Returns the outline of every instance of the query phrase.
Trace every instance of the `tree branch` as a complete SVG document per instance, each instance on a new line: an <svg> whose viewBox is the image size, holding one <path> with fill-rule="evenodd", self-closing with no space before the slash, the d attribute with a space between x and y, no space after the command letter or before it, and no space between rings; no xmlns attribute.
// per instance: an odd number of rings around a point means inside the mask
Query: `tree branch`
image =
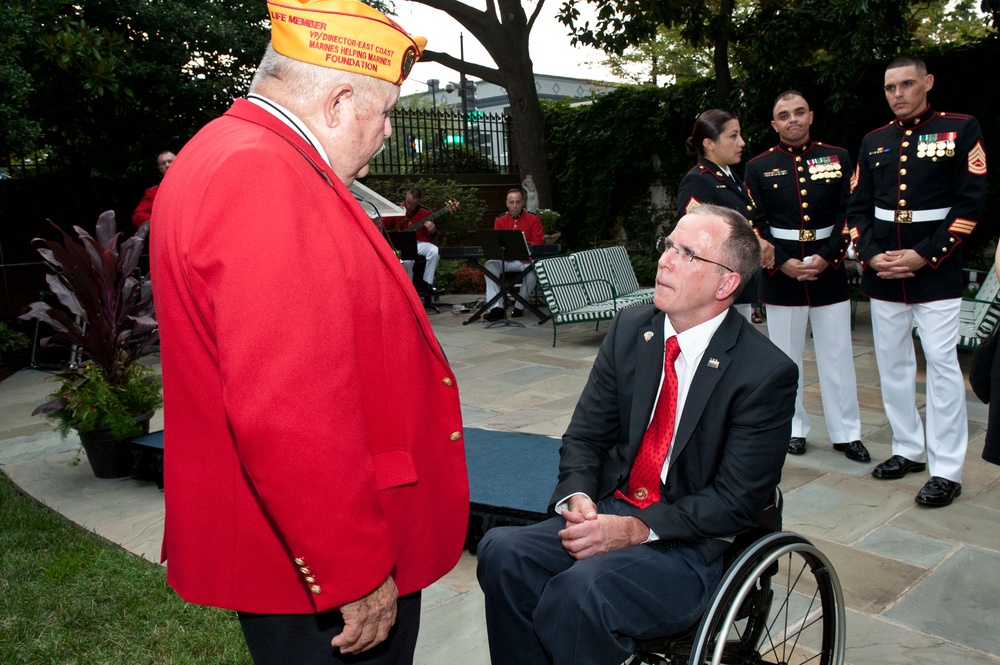
<svg viewBox="0 0 1000 665"><path fill-rule="evenodd" d="M466 61L464 62L457 58L448 54L429 50L425 50L421 60L427 62L436 62L443 65L460 72L464 71L465 74L475 76L485 81L498 85L502 87L506 87L506 82L498 69L493 68Z"/></svg>
<svg viewBox="0 0 1000 665"><path fill-rule="evenodd" d="M545 0L538 0L537 5L535 9L529 19L527 23L527 30L529 34L532 29L533 25L541 10L544 4Z"/></svg>
<svg viewBox="0 0 1000 665"><path fill-rule="evenodd" d="M485 11L478 10L457 0L414 0L414 1L445 13L449 15L471 32L474 36L479 32L484 32L490 28L491 22L495 25L496 19ZM492 0L488 0L488 4L492 6Z"/></svg>

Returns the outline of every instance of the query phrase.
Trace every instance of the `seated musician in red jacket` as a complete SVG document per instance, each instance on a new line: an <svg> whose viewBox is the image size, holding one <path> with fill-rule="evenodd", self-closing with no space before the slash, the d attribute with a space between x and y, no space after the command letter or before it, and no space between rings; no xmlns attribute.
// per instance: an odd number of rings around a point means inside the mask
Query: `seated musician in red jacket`
<svg viewBox="0 0 1000 665"><path fill-rule="evenodd" d="M417 249L419 255L425 257L426 263L423 274L423 280L428 288L433 285L439 260L439 249L432 241L437 236L436 224L426 219L431 216L432 211L425 206L421 205L422 191L418 188L414 187L407 192L405 199L401 204L406 210L406 216L387 217L382 220L386 229L392 231L400 231L410 229L417 225L421 226L416 229ZM408 260L401 263L412 281L414 261Z"/></svg>
<svg viewBox="0 0 1000 665"><path fill-rule="evenodd" d="M535 214L525 210L525 198L521 188L513 188L507 192L506 204L508 212L496 218L493 230L522 230L529 245L544 244L544 235L540 218ZM523 279L518 293L525 301L534 290L536 281L535 272L531 271ZM498 306L494 307L482 317L486 321L496 321L505 317L504 305L501 301ZM503 272L520 272L531 263L517 260L504 261ZM487 280L486 289L486 298L488 303L499 291L499 285L492 280ZM501 271L499 266L501 261L492 260L485 263L485 269L498 277ZM515 306L511 316L518 317L523 316L523 306L519 301Z"/></svg>
<svg viewBox="0 0 1000 665"><path fill-rule="evenodd" d="M144 194L132 215L132 223L137 228L150 219L154 200L160 185L158 184L145 190ZM168 149L157 154L157 166L161 176L165 174L175 158L175 154Z"/></svg>

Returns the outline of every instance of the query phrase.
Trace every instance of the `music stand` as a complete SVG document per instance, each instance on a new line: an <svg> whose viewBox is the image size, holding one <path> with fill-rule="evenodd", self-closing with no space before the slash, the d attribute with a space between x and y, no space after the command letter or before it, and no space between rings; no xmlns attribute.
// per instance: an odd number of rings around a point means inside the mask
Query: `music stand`
<svg viewBox="0 0 1000 665"><path fill-rule="evenodd" d="M408 231L387 231L387 235L390 243L394 250L398 251L402 260L411 261L414 263L413 275L412 279L416 289L416 279L424 280L417 278L415 268L416 262L420 257L417 244L416 233ZM424 294L418 293L425 307L437 313L441 311L432 303L433 293L431 289L431 285L427 284L428 293Z"/></svg>
<svg viewBox="0 0 1000 665"><path fill-rule="evenodd" d="M530 252L523 232L519 230L489 230L483 229L478 232L484 258L500 261L499 276L492 279L501 286L498 295L486 303L482 311L489 312L494 304L498 301L503 312L503 318L489 323L485 327L490 328L496 325L524 327L520 322L511 321L506 314L505 298L508 294L508 287L506 277L506 262L515 260L525 262L530 261ZM521 272L517 279L522 279L533 267L529 264L526 269ZM486 275L491 276L488 270Z"/></svg>

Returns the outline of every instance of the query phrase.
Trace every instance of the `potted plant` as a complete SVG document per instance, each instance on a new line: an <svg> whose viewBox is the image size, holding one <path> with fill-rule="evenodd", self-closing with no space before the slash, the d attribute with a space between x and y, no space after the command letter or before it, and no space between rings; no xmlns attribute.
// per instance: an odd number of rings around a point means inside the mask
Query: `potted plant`
<svg viewBox="0 0 1000 665"><path fill-rule="evenodd" d="M150 417L162 404L160 379L156 370L138 361L159 340L150 293L143 294L140 281L133 276L148 232L148 222L124 242L117 232L113 210L99 216L94 237L79 227L74 227L78 240L56 227L63 236L62 244L37 238L32 241L52 273L45 280L63 308L57 308L41 301L33 303L21 319L43 321L56 332L41 341L42 346L55 345L76 350L81 359L56 377L60 385L47 402L34 410L33 415L43 414L55 423L62 437L75 429L96 476L103 478L119 477L130 474L130 450L127 440L148 431Z"/></svg>
<svg viewBox="0 0 1000 665"><path fill-rule="evenodd" d="M561 216L560 213L550 209L540 209L538 212L543 229L544 239L546 244L554 244L561 236L559 220Z"/></svg>

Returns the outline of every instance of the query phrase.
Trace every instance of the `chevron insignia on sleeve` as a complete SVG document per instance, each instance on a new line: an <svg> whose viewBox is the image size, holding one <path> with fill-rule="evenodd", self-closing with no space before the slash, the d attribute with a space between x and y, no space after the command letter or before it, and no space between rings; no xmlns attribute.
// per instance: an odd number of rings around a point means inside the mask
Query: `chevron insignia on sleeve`
<svg viewBox="0 0 1000 665"><path fill-rule="evenodd" d="M956 218L953 223L949 227L949 232L955 234L970 235L978 222L961 218Z"/></svg>
<svg viewBox="0 0 1000 665"><path fill-rule="evenodd" d="M968 155L968 170L971 174L979 176L985 176L987 172L987 163L985 151L982 146L981 142L979 140Z"/></svg>
<svg viewBox="0 0 1000 665"><path fill-rule="evenodd" d="M692 209L698 206L703 204L696 199L697 198L692 197L685 209L685 215Z"/></svg>
<svg viewBox="0 0 1000 665"><path fill-rule="evenodd" d="M856 166L850 180L850 191L852 194L858 184L859 180L859 165Z"/></svg>
<svg viewBox="0 0 1000 665"><path fill-rule="evenodd" d="M856 227L849 227L849 235L852 241L857 241L860 235Z"/></svg>

